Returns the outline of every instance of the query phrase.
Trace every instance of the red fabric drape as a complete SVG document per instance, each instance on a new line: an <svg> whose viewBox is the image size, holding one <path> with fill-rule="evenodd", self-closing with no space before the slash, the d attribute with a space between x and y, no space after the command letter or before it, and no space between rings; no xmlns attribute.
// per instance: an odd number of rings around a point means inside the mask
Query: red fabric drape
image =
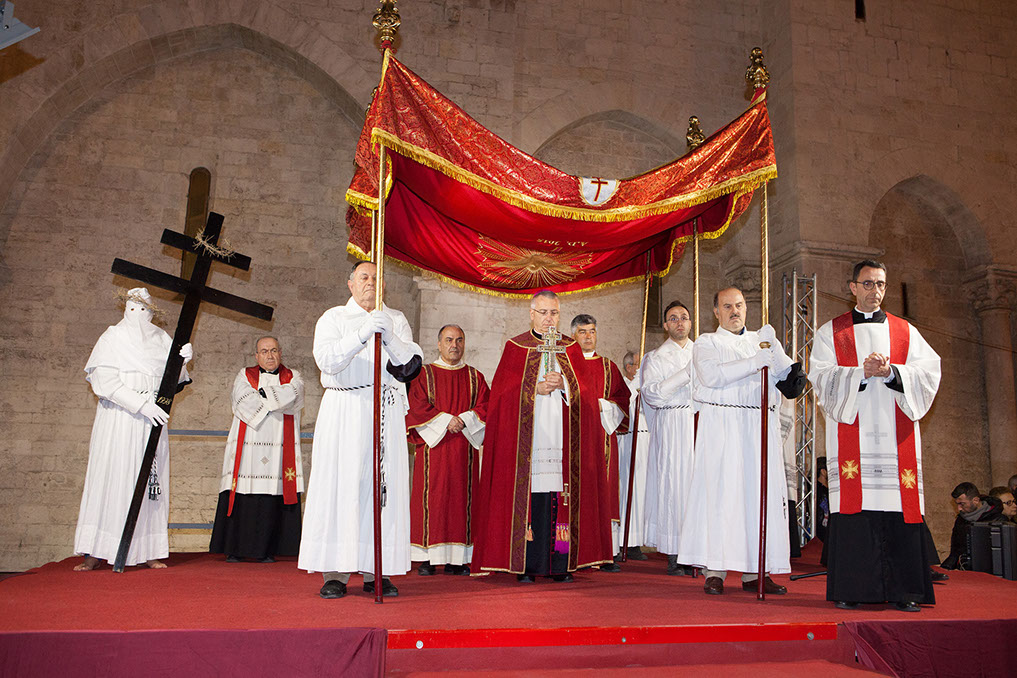
<svg viewBox="0 0 1017 678"><path fill-rule="evenodd" d="M346 198L349 202L350 252L367 257L371 247L371 211L378 208L379 143L392 150L387 156L385 253L397 260L478 290L527 295L544 288L569 293L644 276L648 253L651 273L665 273L691 237L694 218L703 238L717 237L748 205L753 188L776 176L773 142L764 95L759 96L745 113L711 137L694 151L658 169L610 185L596 177L596 189L611 197L599 203L583 193L583 178L563 173L514 147L490 132L391 56L387 54L382 82L370 109L356 152L357 168Z"/></svg>

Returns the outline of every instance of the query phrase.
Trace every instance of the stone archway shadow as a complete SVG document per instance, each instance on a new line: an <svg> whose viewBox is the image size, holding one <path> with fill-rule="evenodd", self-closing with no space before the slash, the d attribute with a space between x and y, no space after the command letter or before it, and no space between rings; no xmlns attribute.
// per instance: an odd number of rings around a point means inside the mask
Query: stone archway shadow
<svg viewBox="0 0 1017 678"><path fill-rule="evenodd" d="M380 71L370 74L341 46L312 25L289 14L276 3L254 0L241 3L205 0L184 5L170 0L117 16L46 58L47 63L32 72L22 89L18 110L25 113L6 123L14 130L0 142L6 145L0 160L0 208L7 202L11 188L33 154L63 120L110 85L147 68L204 51L238 46L264 56L303 77L342 112L358 129L362 125L371 90L379 81ZM363 93L360 100L352 92Z"/></svg>

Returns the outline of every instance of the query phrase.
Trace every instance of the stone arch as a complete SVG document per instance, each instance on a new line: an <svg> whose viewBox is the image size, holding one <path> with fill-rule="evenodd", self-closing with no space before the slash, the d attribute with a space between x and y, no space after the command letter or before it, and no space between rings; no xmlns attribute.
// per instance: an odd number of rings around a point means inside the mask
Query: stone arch
<svg viewBox="0 0 1017 678"><path fill-rule="evenodd" d="M677 137L658 125L626 110L612 109L597 112L575 119L564 125L542 142L534 152L535 156L571 174L597 174L614 178L623 178L636 175L669 162L684 152L684 139L680 145Z"/></svg>
<svg viewBox="0 0 1017 678"><path fill-rule="evenodd" d="M6 202L11 185L38 147L62 120L108 85L145 68L183 56L207 50L231 46L247 48L293 69L337 105L352 122L362 121L371 90L377 83L378 75L368 73L344 48L312 25L292 15L276 3L260 0L238 3L201 0L182 6L173 0L168 0L111 18L47 58L41 66L26 73L15 94L13 82L7 85L19 100L14 116L7 121L8 134L0 142L6 149L0 159L0 206Z"/></svg>
<svg viewBox="0 0 1017 678"><path fill-rule="evenodd" d="M925 174L918 174L898 182L880 198L873 213L873 221L870 225L869 241L872 241L880 206L891 196L898 195L925 206L937 214L950 229L957 240L968 270L992 264L992 256L983 226L978 219L967 207L958 195L950 188Z"/></svg>

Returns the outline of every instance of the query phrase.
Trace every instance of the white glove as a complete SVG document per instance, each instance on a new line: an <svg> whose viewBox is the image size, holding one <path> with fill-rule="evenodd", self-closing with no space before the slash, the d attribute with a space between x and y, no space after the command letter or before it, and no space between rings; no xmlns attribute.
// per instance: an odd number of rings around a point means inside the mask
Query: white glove
<svg viewBox="0 0 1017 678"><path fill-rule="evenodd" d="M160 407L153 402L145 402L142 406L139 412L148 419L153 426L160 425L164 426L168 423L169 415Z"/></svg>
<svg viewBox="0 0 1017 678"><path fill-rule="evenodd" d="M767 324L758 330L757 334L760 342L768 342L771 347L778 343L776 339L775 331L771 325Z"/></svg>
<svg viewBox="0 0 1017 678"><path fill-rule="evenodd" d="M194 352L193 347L191 343L187 343L182 346L178 354L183 358L184 365L190 362L193 357Z"/></svg>
<svg viewBox="0 0 1017 678"><path fill-rule="evenodd" d="M779 374L786 371L794 363L786 354L781 344L776 338L774 329L769 325L765 325L758 331L758 335L761 342L766 342L770 343L771 358L769 366L774 374Z"/></svg>
<svg viewBox="0 0 1017 678"><path fill-rule="evenodd" d="M758 352L755 355L751 357L752 363L756 371L760 371L765 367L771 367L774 360L774 349L772 346L767 348L760 348Z"/></svg>
<svg viewBox="0 0 1017 678"><path fill-rule="evenodd" d="M375 310L370 313L372 318L376 332L380 331L382 334L382 340L387 343L394 330L394 326L392 318L389 314L382 310Z"/></svg>
<svg viewBox="0 0 1017 678"><path fill-rule="evenodd" d="M373 318L369 315L357 331L357 336L361 343L366 344L374 334L375 330Z"/></svg>

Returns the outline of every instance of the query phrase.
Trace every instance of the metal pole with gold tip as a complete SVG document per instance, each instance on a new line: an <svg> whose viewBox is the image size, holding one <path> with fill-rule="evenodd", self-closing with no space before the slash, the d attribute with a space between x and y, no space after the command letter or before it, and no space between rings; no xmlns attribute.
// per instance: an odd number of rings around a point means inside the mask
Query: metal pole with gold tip
<svg viewBox="0 0 1017 678"><path fill-rule="evenodd" d="M764 367L761 372L761 409L760 500L759 551L757 573L757 600L765 600L766 562L766 529L768 474L768 447L769 367ZM769 273L768 250L768 219L767 182L762 185L760 229L761 233L761 324L765 326L768 322L768 279ZM763 61L763 51L757 46L750 53L750 63L745 74L746 81L752 85L755 99L767 85L770 77ZM769 348L769 342L760 342L760 348Z"/></svg>
<svg viewBox="0 0 1017 678"><path fill-rule="evenodd" d="M699 336L700 296L699 248L698 217L693 219L692 233L693 255L692 259L693 271L693 338L697 340ZM689 152L696 150L705 140L705 136L700 126L700 122L697 116L690 116L686 137Z"/></svg>
<svg viewBox="0 0 1017 678"><path fill-rule="evenodd" d="M634 415L630 423L632 432L629 470L623 536L620 548L621 552L621 561L626 563L630 529L631 511L633 498L634 478L636 471L636 459L640 411L641 407L638 394L632 394L635 399ZM651 281L650 260L650 252L646 256L646 271L644 283L644 292L642 326L639 355L637 364L640 368L644 356L645 348L646 329L648 314L649 293Z"/></svg>
<svg viewBox="0 0 1017 678"><path fill-rule="evenodd" d="M374 383L373 458L373 488L374 576L375 603L383 603L383 581L381 511L385 500L382 476L382 445L381 426L382 390L381 386L382 348L382 336L380 332L375 334L374 351ZM385 200L386 196L386 147L379 144L379 157L378 207L374 221L372 248L372 258L376 268L375 310L383 310ZM379 48L384 56L392 47L400 24L400 20L395 0L383 0L373 18L373 24L377 31Z"/></svg>

